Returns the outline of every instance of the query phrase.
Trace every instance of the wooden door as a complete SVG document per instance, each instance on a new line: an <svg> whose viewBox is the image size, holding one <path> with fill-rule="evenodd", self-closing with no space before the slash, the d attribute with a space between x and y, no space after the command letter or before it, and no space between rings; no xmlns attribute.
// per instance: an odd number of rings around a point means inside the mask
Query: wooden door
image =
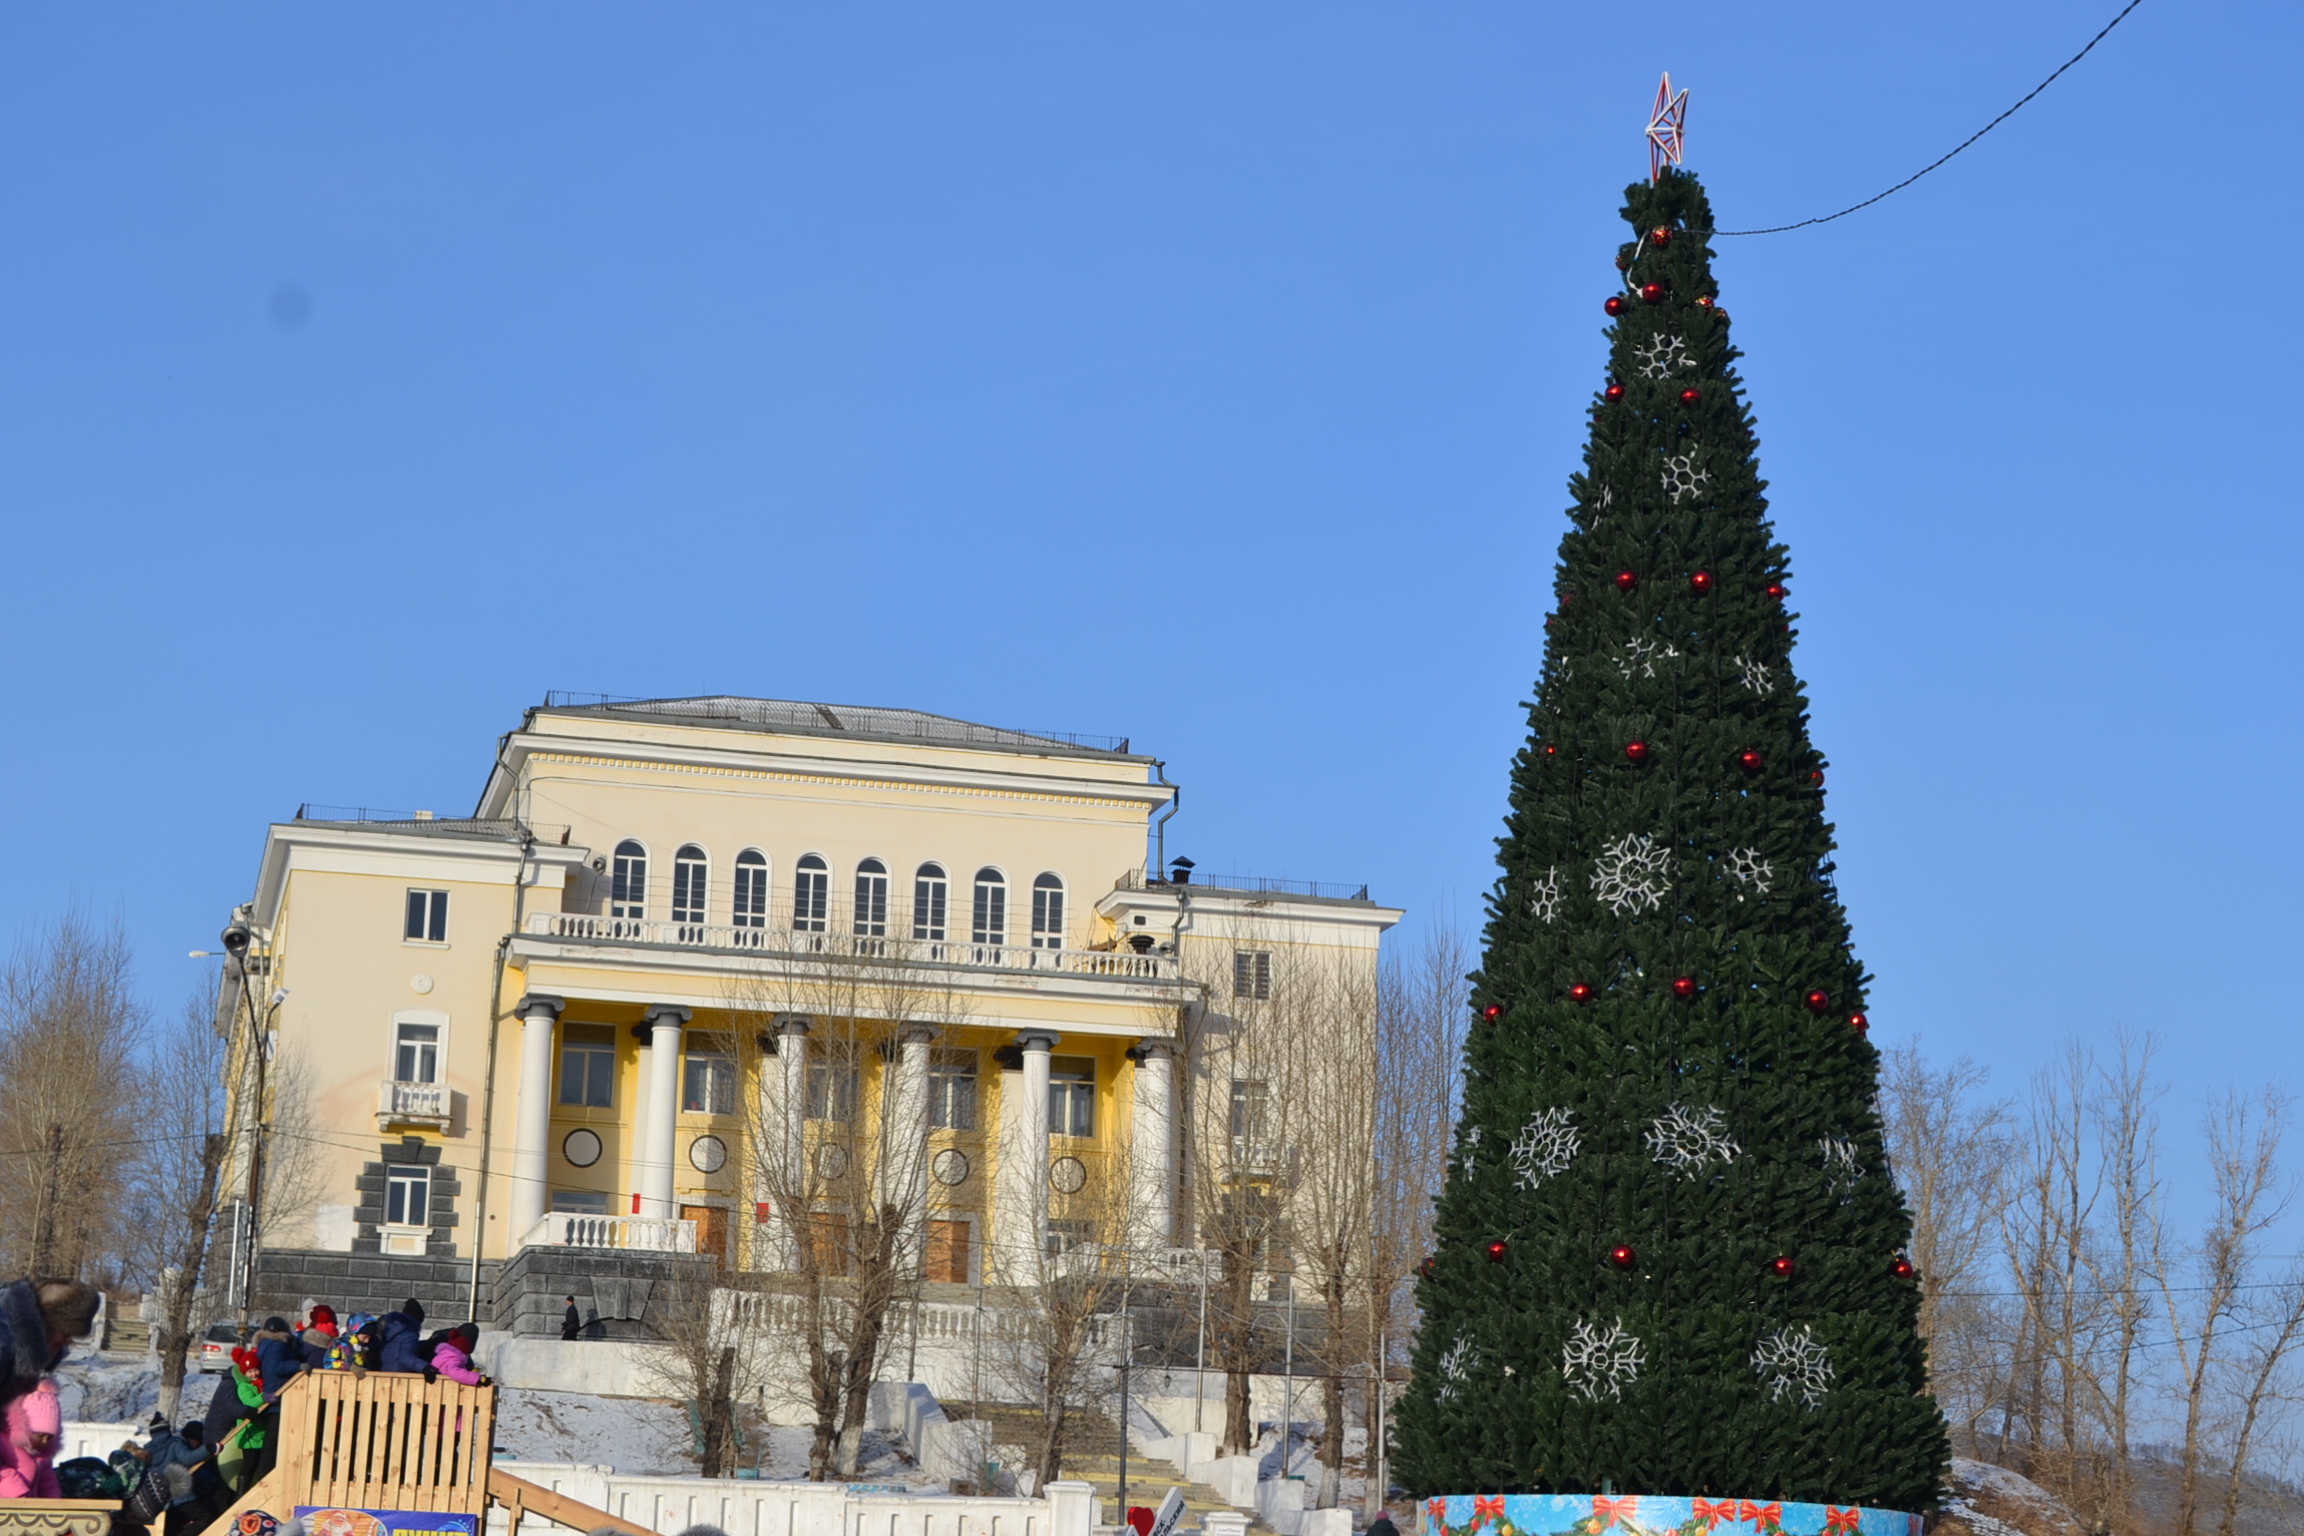
<svg viewBox="0 0 2304 1536"><path fill-rule="evenodd" d="M696 1223L697 1254L718 1258L725 1267L729 1262L728 1242L730 1229L726 1209L717 1206L683 1205L680 1209L680 1219Z"/></svg>
<svg viewBox="0 0 2304 1536"><path fill-rule="evenodd" d="M959 1284L967 1284L969 1277L970 1224L964 1221L930 1220L927 1225L924 1259L924 1278L930 1281Z"/></svg>
<svg viewBox="0 0 2304 1536"><path fill-rule="evenodd" d="M818 1272L823 1275L844 1277L849 1273L850 1239L848 1219L844 1213L817 1212L812 1214L810 1235Z"/></svg>

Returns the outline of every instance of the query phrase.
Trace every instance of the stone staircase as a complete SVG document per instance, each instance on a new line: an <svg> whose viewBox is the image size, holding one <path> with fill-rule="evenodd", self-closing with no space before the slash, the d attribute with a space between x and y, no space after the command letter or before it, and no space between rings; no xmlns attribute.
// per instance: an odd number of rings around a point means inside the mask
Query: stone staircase
<svg viewBox="0 0 2304 1536"><path fill-rule="evenodd" d="M151 1326L140 1318L131 1318L109 1310L102 1350L109 1353L142 1354L148 1351L151 1345Z"/></svg>
<svg viewBox="0 0 2304 1536"><path fill-rule="evenodd" d="M1077 1410L1068 1418L1061 1478L1089 1483L1097 1490L1099 1523L1118 1523L1125 1511L1118 1504L1120 1440L1117 1425L1105 1413ZM1170 1487L1182 1488L1186 1510L1185 1526L1198 1526L1201 1513L1236 1510L1214 1490L1182 1479L1172 1462L1144 1456L1138 1436L1130 1436L1127 1504L1157 1507ZM994 1443L1034 1449L1043 1434L1043 1415L1037 1410L1005 1405L946 1402L944 1411L955 1420L967 1418L990 1420ZM1263 1531L1251 1511L1239 1511L1249 1515L1252 1530Z"/></svg>

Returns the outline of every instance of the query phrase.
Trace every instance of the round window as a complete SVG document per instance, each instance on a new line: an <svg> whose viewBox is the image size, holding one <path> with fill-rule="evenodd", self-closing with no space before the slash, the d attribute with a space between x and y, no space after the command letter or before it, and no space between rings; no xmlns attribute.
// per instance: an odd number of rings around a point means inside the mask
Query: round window
<svg viewBox="0 0 2304 1536"><path fill-rule="evenodd" d="M1077 1157L1067 1156L1055 1160L1050 1166L1049 1177L1051 1185L1056 1191L1067 1195L1076 1193L1084 1187L1087 1177L1087 1171L1083 1162Z"/></svg>
<svg viewBox="0 0 2304 1536"><path fill-rule="evenodd" d="M689 1159L693 1167L706 1174L717 1173L727 1164L727 1150L725 1144L720 1138L708 1135L696 1137L690 1144Z"/></svg>
<svg viewBox="0 0 2304 1536"><path fill-rule="evenodd" d="M599 1160L603 1149L602 1141L596 1132L587 1128L578 1128L568 1133L562 1144L563 1157L571 1165L577 1167L590 1167Z"/></svg>
<svg viewBox="0 0 2304 1536"><path fill-rule="evenodd" d="M836 1144L824 1144L817 1148L814 1158L815 1169L819 1177L826 1180L842 1179L848 1170L849 1158L845 1148Z"/></svg>
<svg viewBox="0 0 2304 1536"><path fill-rule="evenodd" d="M966 1155L957 1149L947 1148L938 1152L932 1162L932 1174L939 1183L948 1186L956 1186L966 1181L970 1172L970 1164Z"/></svg>

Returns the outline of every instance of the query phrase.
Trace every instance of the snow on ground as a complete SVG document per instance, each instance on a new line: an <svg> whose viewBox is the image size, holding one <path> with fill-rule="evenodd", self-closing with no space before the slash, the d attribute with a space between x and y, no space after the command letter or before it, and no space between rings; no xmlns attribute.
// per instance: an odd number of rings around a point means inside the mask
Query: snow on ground
<svg viewBox="0 0 2304 1536"><path fill-rule="evenodd" d="M68 1421L134 1423L140 1427L159 1405L159 1375L152 1355L104 1354L76 1347L55 1373L63 1416ZM204 1415L218 1377L190 1371L185 1378L178 1415L179 1422Z"/></svg>

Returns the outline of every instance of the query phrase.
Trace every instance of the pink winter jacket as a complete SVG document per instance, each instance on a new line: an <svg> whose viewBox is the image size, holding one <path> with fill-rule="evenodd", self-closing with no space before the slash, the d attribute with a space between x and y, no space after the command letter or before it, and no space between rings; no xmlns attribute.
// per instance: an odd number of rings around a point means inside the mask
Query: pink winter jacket
<svg viewBox="0 0 2304 1536"><path fill-rule="evenodd" d="M479 1385L482 1379L481 1375L471 1368L470 1354L453 1339L442 1341L436 1350L431 1363L441 1376L468 1385Z"/></svg>
<svg viewBox="0 0 2304 1536"><path fill-rule="evenodd" d="M0 1442L0 1499L40 1498L54 1499L63 1497L54 1465L62 1427L61 1409L52 1381L44 1379L34 1391L10 1404L6 1412L6 1435ZM40 1450L31 1448L34 1434L48 1437Z"/></svg>

